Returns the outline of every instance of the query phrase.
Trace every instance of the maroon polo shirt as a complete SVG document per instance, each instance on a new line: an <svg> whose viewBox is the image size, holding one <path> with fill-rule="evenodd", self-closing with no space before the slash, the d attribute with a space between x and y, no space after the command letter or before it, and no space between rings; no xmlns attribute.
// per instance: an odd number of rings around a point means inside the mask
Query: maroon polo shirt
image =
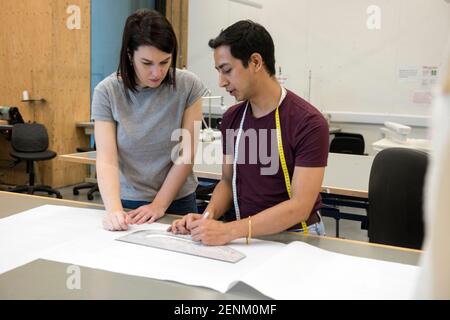
<svg viewBox="0 0 450 320"><path fill-rule="evenodd" d="M240 144L237 169L237 183L238 201L242 218L256 214L289 199L282 169L278 154L278 148L276 134L275 110L260 118L255 118L252 113L251 105L249 104L244 123ZM288 90L286 96L279 109L284 153L290 178L292 178L295 166L304 167L325 167L327 163L329 144L329 134L328 125L325 119L319 111L305 100ZM234 148L236 137L245 108L247 102L243 102L229 108L225 113L221 124L223 153L234 155ZM313 212L321 207L321 199L319 194L313 207ZM236 216L225 216L226 220L234 220Z"/></svg>

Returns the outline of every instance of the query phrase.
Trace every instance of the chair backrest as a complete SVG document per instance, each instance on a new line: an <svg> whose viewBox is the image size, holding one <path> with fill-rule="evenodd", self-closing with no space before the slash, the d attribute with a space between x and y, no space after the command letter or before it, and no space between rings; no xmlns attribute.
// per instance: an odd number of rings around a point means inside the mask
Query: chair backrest
<svg viewBox="0 0 450 320"><path fill-rule="evenodd" d="M370 242L420 249L422 245L424 234L423 209L423 194L424 182L428 161L428 157L426 153L417 150L402 148L389 148L377 153L372 165L369 182L368 233Z"/></svg>
<svg viewBox="0 0 450 320"><path fill-rule="evenodd" d="M360 155L364 154L365 147L365 143L364 138L361 134L340 132L335 134L333 139L330 145L330 152L335 153L355 154Z"/></svg>
<svg viewBox="0 0 450 320"><path fill-rule="evenodd" d="M49 142L48 134L46 128L42 124L32 123L22 123L13 125L12 133L11 144L14 150L18 152L42 152L47 150Z"/></svg>

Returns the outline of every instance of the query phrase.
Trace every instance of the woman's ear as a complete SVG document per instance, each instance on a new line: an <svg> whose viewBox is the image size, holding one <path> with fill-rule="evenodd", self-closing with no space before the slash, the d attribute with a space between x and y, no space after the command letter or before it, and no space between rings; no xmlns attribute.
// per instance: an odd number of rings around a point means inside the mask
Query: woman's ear
<svg viewBox="0 0 450 320"><path fill-rule="evenodd" d="M133 57L130 51L128 49L127 51L128 58L131 66L132 64L133 66Z"/></svg>

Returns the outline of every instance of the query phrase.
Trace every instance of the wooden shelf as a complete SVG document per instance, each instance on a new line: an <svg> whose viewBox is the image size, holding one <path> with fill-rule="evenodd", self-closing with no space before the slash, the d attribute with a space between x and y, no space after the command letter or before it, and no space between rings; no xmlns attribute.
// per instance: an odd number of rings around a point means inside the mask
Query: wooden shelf
<svg viewBox="0 0 450 320"><path fill-rule="evenodd" d="M23 102L39 102L44 103L47 101L43 98L39 99L35 99L21 100Z"/></svg>

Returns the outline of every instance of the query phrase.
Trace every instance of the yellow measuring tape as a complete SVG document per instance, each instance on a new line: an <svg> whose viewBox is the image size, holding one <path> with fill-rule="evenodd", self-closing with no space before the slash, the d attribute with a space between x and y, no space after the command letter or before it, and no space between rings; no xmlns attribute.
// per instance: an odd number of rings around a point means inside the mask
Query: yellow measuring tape
<svg viewBox="0 0 450 320"><path fill-rule="evenodd" d="M285 180L286 188L290 199L291 197L292 199L291 184L290 179L286 162L283 147L281 131L281 127L279 113L279 106L276 110L276 116L275 114L276 122L276 130L277 134L278 148L281 164ZM302 221L301 224L303 229L303 233L306 235L308 234L308 230L307 225L305 221Z"/></svg>

